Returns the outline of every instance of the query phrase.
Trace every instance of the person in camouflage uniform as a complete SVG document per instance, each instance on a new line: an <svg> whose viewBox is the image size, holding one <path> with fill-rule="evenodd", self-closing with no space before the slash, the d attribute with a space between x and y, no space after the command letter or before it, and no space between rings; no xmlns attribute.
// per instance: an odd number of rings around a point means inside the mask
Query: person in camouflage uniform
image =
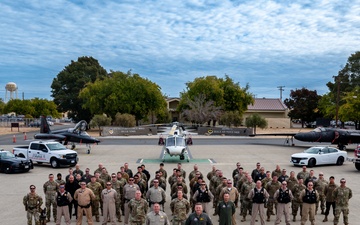
<svg viewBox="0 0 360 225"><path fill-rule="evenodd" d="M272 175L272 177L277 176L278 178L282 175L282 171L281 170L280 165L276 165L276 169L272 171L271 177Z"/></svg>
<svg viewBox="0 0 360 225"><path fill-rule="evenodd" d="M43 200L41 196L38 195L35 191L36 188L35 185L30 185L30 193L29 193L23 197L23 203L25 207L25 211L27 212L27 223L28 225L32 225L32 217L34 217L35 223L35 225L40 225L39 216L39 210L42 204L43 204Z"/></svg>
<svg viewBox="0 0 360 225"><path fill-rule="evenodd" d="M212 177L216 175L216 166L214 165L213 164L212 169L211 171L207 173L207 178L210 182L212 178ZM210 187L210 184L209 185Z"/></svg>
<svg viewBox="0 0 360 225"><path fill-rule="evenodd" d="M261 180L262 186L263 187L265 188L267 184L268 183L272 181L271 172L270 171L266 171L266 177L265 178Z"/></svg>
<svg viewBox="0 0 360 225"><path fill-rule="evenodd" d="M145 222L146 215L148 211L148 203L145 199L141 198L141 194L142 195L140 190L137 190L135 193L135 198L131 199L128 204L128 205L130 212L130 224L133 225L143 225Z"/></svg>
<svg viewBox="0 0 360 225"><path fill-rule="evenodd" d="M45 196L45 202L47 210L47 222L50 222L51 212L51 207L52 205L52 209L54 221L56 221L57 212L57 208L56 193L59 187L59 184L55 181L54 180L54 176L53 174L49 174L49 180L43 184L43 189Z"/></svg>
<svg viewBox="0 0 360 225"><path fill-rule="evenodd" d="M161 176L166 180L167 178L167 172L164 168L164 163L160 163L159 167L160 166L161 167L157 170L163 173L162 174Z"/></svg>
<svg viewBox="0 0 360 225"><path fill-rule="evenodd" d="M272 181L267 183L265 187L265 188L269 194L270 197L269 198L267 206L267 221L270 221L270 217L271 215L275 215L274 210L274 205L276 209L277 208L276 203L274 197L275 192L280 189L281 185L281 184L277 179L277 175L276 175L272 177Z"/></svg>
<svg viewBox="0 0 360 225"><path fill-rule="evenodd" d="M335 215L335 208L336 208L335 204L335 200L333 196L333 194L334 190L338 187L335 183L335 179L334 176L330 176L329 180L329 184L325 187L324 192L324 194L326 198L326 204L325 217L323 221L323 222L327 222L328 221L328 217L330 210L331 205L333 209L333 215Z"/></svg>
<svg viewBox="0 0 360 225"><path fill-rule="evenodd" d="M91 182L88 183L87 186L94 194L95 195L95 199L91 201L91 203L92 215L95 216L96 221L99 222L100 222L99 213L99 206L101 199L101 193L103 189L104 189L100 183L96 181L96 177L94 176L91 177Z"/></svg>
<svg viewBox="0 0 360 225"><path fill-rule="evenodd" d="M290 177L285 180L287 182L287 186L291 191L295 185L298 184L298 181L296 177L295 176L295 172L293 171L290 172Z"/></svg>
<svg viewBox="0 0 360 225"><path fill-rule="evenodd" d="M307 167L305 166L302 167L302 171L300 171L297 175L297 177L298 181L301 177L302 178L304 182L305 182L305 181L310 175L311 174L307 171Z"/></svg>
<svg viewBox="0 0 360 225"><path fill-rule="evenodd" d="M300 216L301 218L302 206L300 198L300 194L302 190L306 189L306 187L303 183L303 179L301 178L299 179L298 180L298 184L295 184L293 188L294 189L291 189L293 196L294 197L292 201L292 210L293 220L295 223L297 214L299 207L300 209Z"/></svg>
<svg viewBox="0 0 360 225"><path fill-rule="evenodd" d="M348 220L349 210L349 205L348 203L350 198L352 198L352 191L350 188L346 187L346 181L343 177L340 181L340 186L335 189L333 193L333 197L335 200L335 206L336 204L334 219L334 225L337 225L339 221L340 214L343 213L343 221L345 225L349 224Z"/></svg>
<svg viewBox="0 0 360 225"><path fill-rule="evenodd" d="M222 200L222 196L220 196L221 190L225 187L227 186L227 179L226 177L222 177L222 183L216 187L218 188L215 189L215 193L213 201L214 205L215 203L215 208L217 207L218 203L218 202ZM216 215L216 211L214 211L214 216Z"/></svg>
<svg viewBox="0 0 360 225"><path fill-rule="evenodd" d="M122 213L123 216L124 214L124 200L123 191L125 184L126 186L127 180L123 177L121 176L123 175L122 172L118 171L120 172L117 172L117 179L120 183L122 192L121 191L120 199L121 197L120 202L120 206ZM126 172L125 174L127 175Z"/></svg>
<svg viewBox="0 0 360 225"><path fill-rule="evenodd" d="M183 193L182 191L178 191L177 194L177 198L173 199L170 204L170 208L173 215L173 217L172 221L173 225L184 225L187 218L187 214L189 213L190 209L190 205L189 201L184 198L183 197Z"/></svg>
<svg viewBox="0 0 360 225"><path fill-rule="evenodd" d="M316 214L320 205L321 213L321 214L325 214L325 207L326 197L324 193L325 188L328 184L328 181L324 179L324 175L323 172L320 172L319 174L319 178L314 182L315 190L317 190L317 191L319 195L319 200L316 204Z"/></svg>
<svg viewBox="0 0 360 225"><path fill-rule="evenodd" d="M123 192L123 187L121 181L120 182L117 178L117 175L114 173L111 174L111 179L110 183L112 184L112 188L116 191L117 195L116 196L116 203L115 201L116 213L117 221L120 222L122 222L121 217L121 206L122 198L121 196Z"/></svg>
<svg viewBox="0 0 360 225"><path fill-rule="evenodd" d="M255 188L256 185L255 184L253 181L252 177L249 175L247 177L247 182L244 182L241 188L240 193L240 199L242 199L241 214L244 217L241 219L241 223L242 222L246 221L246 217L248 210L250 215L251 215L252 207L252 199L249 199L248 197L251 190Z"/></svg>

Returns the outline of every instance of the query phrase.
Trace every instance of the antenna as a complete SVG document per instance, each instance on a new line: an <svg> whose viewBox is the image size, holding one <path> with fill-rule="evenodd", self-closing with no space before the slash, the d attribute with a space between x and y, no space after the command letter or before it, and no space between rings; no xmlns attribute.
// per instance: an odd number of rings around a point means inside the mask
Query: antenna
<svg viewBox="0 0 360 225"><path fill-rule="evenodd" d="M279 86L277 87L280 91L280 99L282 102L282 92L285 90L283 88L286 86Z"/></svg>

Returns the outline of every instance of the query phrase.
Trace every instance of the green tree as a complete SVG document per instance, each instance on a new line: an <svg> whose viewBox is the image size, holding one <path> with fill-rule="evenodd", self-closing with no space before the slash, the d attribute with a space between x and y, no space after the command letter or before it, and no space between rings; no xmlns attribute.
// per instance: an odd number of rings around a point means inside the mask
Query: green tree
<svg viewBox="0 0 360 225"><path fill-rule="evenodd" d="M204 95L204 102L211 101L215 107L220 107L222 111L238 111L241 117L246 110L248 105L254 102L251 94L248 91L249 86L248 85L244 88L240 87L239 83L235 83L228 75L225 75L225 78L219 78L215 76L210 76L195 78L194 81L186 83L186 90L180 93L181 98L178 109L179 111L190 110L189 101L194 101L197 96ZM214 125L216 121L220 118L221 114L216 114L216 117L210 115L206 120L207 121L213 120Z"/></svg>
<svg viewBox="0 0 360 225"><path fill-rule="evenodd" d="M355 122L355 129L359 130L360 128L359 124L360 116L360 87L356 87L353 91L346 93L346 94L343 98L344 104L340 106L339 111L339 118L343 121L351 121Z"/></svg>
<svg viewBox="0 0 360 225"><path fill-rule="evenodd" d="M147 79L141 77L137 74L132 74L130 70L128 73L118 72L111 72L107 78L89 84L81 91L80 96L84 103L84 107L93 113L98 112L105 113L113 118L115 118L116 113L127 113L135 116L137 124L141 119L147 119L150 113L158 114L163 112L166 107L166 102L164 96L161 94L160 87L156 84Z"/></svg>
<svg viewBox="0 0 360 225"><path fill-rule="evenodd" d="M93 83L97 79L104 79L107 75L106 71L99 63L95 58L89 57L83 56L85 57L79 57L77 61L73 61L61 71L53 81L51 86L52 90L52 96L54 99L55 105L56 103L60 112L69 112L69 117L76 121L85 120L89 122L92 117L95 113L91 113L89 109L83 107L84 102L79 96L80 91L87 85ZM101 101L105 101L102 98Z"/></svg>
<svg viewBox="0 0 360 225"><path fill-rule="evenodd" d="M221 117L220 121L223 125L224 124L229 127L233 126L237 127L241 125L243 119L240 113L241 112L235 111L226 111Z"/></svg>
<svg viewBox="0 0 360 225"><path fill-rule="evenodd" d="M99 130L99 134L101 137L101 127L106 126L112 125L111 124L111 118L106 116L107 115L101 114L97 114L91 119L90 124L89 122L90 127L97 127Z"/></svg>
<svg viewBox="0 0 360 225"><path fill-rule="evenodd" d="M134 127L136 125L136 121L135 116L132 115L127 113L121 114L122 113L118 113L115 115L115 119L113 124L117 126L126 127Z"/></svg>
<svg viewBox="0 0 360 225"><path fill-rule="evenodd" d="M33 115L32 116L36 118L38 118L42 115L46 116L51 115L51 116L56 118L60 117L60 113L57 111L57 107L55 103L52 101L45 99L33 98L35 99L31 99L31 103L35 110Z"/></svg>
<svg viewBox="0 0 360 225"><path fill-rule="evenodd" d="M31 102L31 100L25 100L15 99L11 99L13 100L9 100L4 107L4 113L7 113L14 112L19 115L24 115L28 114L33 115L35 114L35 109Z"/></svg>
<svg viewBox="0 0 360 225"><path fill-rule="evenodd" d="M6 104L5 103L1 97L0 99L0 114L3 114L5 112L3 110Z"/></svg>
<svg viewBox="0 0 360 225"><path fill-rule="evenodd" d="M302 127L304 127L304 122L312 122L318 118L323 116L322 115L318 109L319 99L320 101L321 96L318 95L316 91L312 91L305 88L301 89L291 90L290 94L290 98L288 98L284 100L284 104L291 110L288 114L288 116L292 119L301 119L302 123Z"/></svg>
<svg viewBox="0 0 360 225"><path fill-rule="evenodd" d="M268 124L266 120L259 115L259 114L256 113L246 118L246 127L250 127L254 129L254 134L256 134L256 127L262 128L262 129L266 128Z"/></svg>
<svg viewBox="0 0 360 225"><path fill-rule="evenodd" d="M336 113L346 101L343 97L349 92L353 91L355 87L360 85L360 51L357 51L349 56L346 64L338 73L338 75L333 77L335 81L326 83L330 91L321 99L319 108L326 118L331 118L336 119Z"/></svg>

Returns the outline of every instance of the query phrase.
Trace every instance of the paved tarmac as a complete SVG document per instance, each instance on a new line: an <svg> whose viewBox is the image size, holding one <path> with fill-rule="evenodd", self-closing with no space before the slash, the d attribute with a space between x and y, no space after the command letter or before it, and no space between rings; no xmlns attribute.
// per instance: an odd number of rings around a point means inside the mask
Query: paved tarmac
<svg viewBox="0 0 360 225"><path fill-rule="evenodd" d="M225 176L231 178L232 171L236 166L236 162L240 162L244 169L251 172L254 169L257 162L261 162L262 166L267 170L274 170L277 163L282 168L286 168L289 174L291 170L299 172L301 168L295 167L289 162L291 154L304 150L302 148L283 145L283 140L278 144L266 145L262 139L252 138L252 143L233 144L229 146L228 139L221 137L206 137L210 144L206 144L196 145L196 140L202 138L202 142L207 140L203 137L197 135L194 139L194 145L190 147L192 155L195 159L213 158L216 162L214 165L219 169L223 170ZM107 145L105 139L102 145L93 146L91 154L86 154L86 146L78 146L78 150L80 161L79 163L82 170L88 167L92 173L98 166L98 163L103 163L109 172L117 172L123 163L128 162L132 170L136 172L136 167L141 164L136 163L139 158L154 159L159 158L161 147L151 140L151 137L132 137L133 139L138 140L140 144L133 142L128 142L131 144L124 144L124 138L113 139ZM65 177L68 173L68 167L64 167L57 169L53 169L48 165L36 165L35 168L28 173L12 174L0 174L0 197L1 201L0 212L1 224L27 224L26 215L22 201L23 196L29 191L30 184L34 184L37 188L37 192L43 196L42 185L46 182L49 173L56 174L60 172ZM345 162L344 166L325 166L313 168L317 177L320 171L324 172L326 180L331 175L335 176L337 185L342 177L346 178L347 182L347 186L351 188L353 192L353 197L350 201L350 224L357 224L356 221L360 221L360 214L356 213L360 210L359 188L360 182L358 178L360 175L351 162ZM198 163L200 171L206 175L210 171L213 164L205 163ZM154 173L159 167L158 163L154 164L146 164L146 169L150 171L152 178L154 177ZM329 222L322 223L323 215L316 215L316 224L332 224L333 215L329 216ZM193 169L194 163L183 161L183 167L187 172L187 176ZM237 224L251 224L249 215L246 222L240 222L239 208L236 209ZM171 175L173 167L176 167L176 163L165 163L165 168ZM170 198L168 198L165 207L165 211L171 219L171 213L169 208ZM1 145L2 148L9 150L18 144ZM275 220L275 216L271 216L271 221L266 224L273 224ZM211 216L215 225L219 218ZM295 221L290 224L300 224L299 220ZM75 218L72 218L72 224L75 224ZM87 224L85 218L82 224ZM285 224L284 217L281 224ZM343 224L342 217L339 224ZM101 222L94 222L94 224L101 224ZM210 216L214 212L211 209ZM49 224L55 224L52 220ZM352 156L350 152L347 155ZM167 192L169 195L169 187ZM62 220L62 224L66 223Z"/></svg>

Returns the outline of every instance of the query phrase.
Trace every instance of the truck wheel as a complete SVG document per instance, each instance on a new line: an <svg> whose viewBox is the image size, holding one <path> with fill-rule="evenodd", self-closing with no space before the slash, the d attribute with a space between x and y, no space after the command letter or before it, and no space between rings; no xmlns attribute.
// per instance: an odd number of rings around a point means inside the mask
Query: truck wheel
<svg viewBox="0 0 360 225"><path fill-rule="evenodd" d="M344 161L344 158L343 157L339 157L337 160L336 165L343 165Z"/></svg>
<svg viewBox="0 0 360 225"><path fill-rule="evenodd" d="M355 163L355 167L359 172L360 170L360 163Z"/></svg>
<svg viewBox="0 0 360 225"><path fill-rule="evenodd" d="M51 159L50 163L52 167L52 168L56 168L60 166L59 165L57 159Z"/></svg>
<svg viewBox="0 0 360 225"><path fill-rule="evenodd" d="M314 167L316 164L316 160L313 158L311 158L308 162L308 167Z"/></svg>

